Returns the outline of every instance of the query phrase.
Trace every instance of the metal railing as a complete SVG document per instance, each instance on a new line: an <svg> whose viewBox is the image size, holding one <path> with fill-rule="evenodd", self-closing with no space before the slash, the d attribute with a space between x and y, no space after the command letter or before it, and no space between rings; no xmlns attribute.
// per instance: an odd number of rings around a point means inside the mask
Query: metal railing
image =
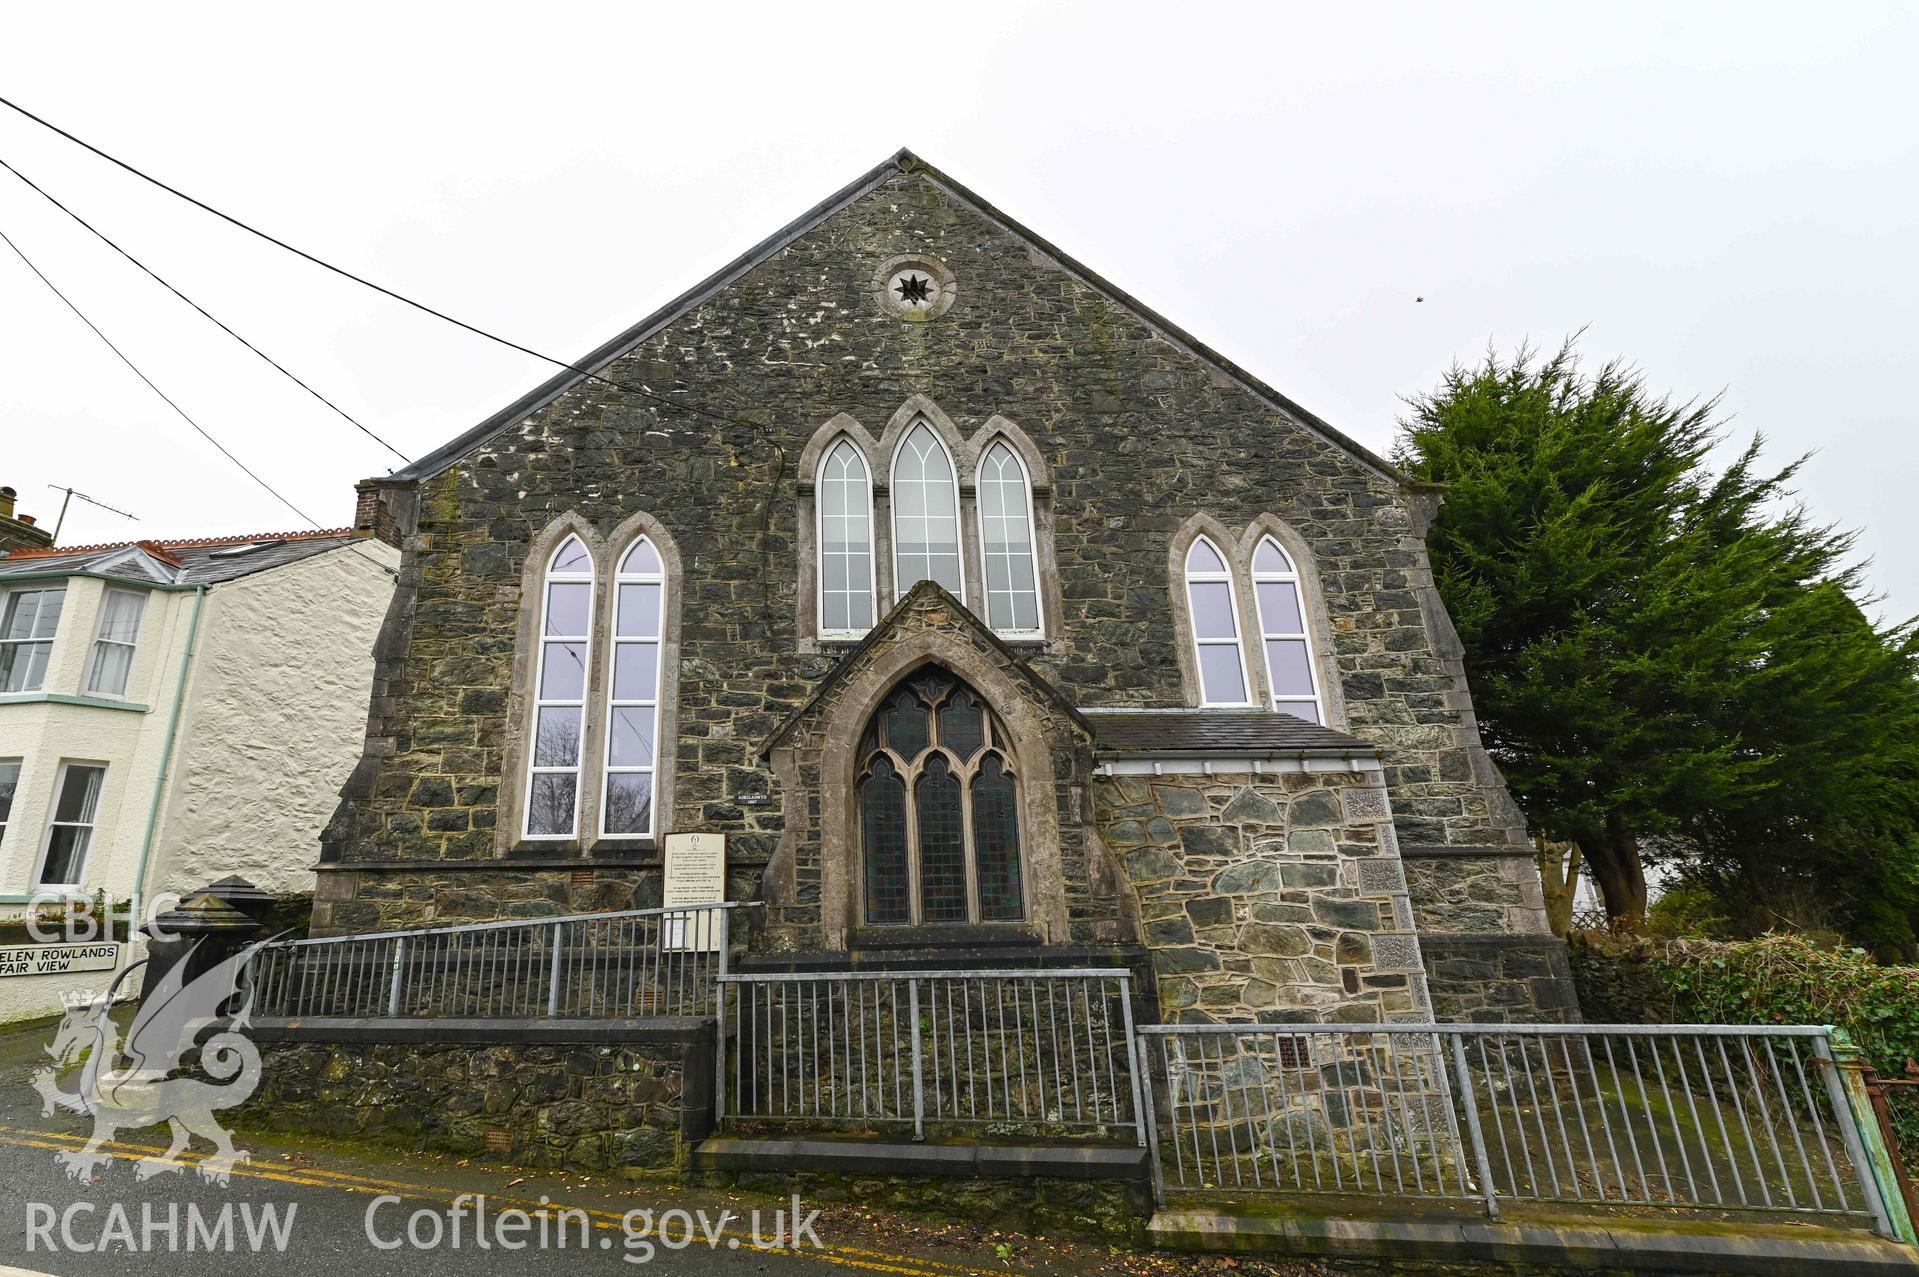
<svg viewBox="0 0 1919 1277"><path fill-rule="evenodd" d="M278 942L262 947L250 967L257 1014L265 1017L480 1018L702 1016L715 1014L717 982L726 969L732 903L585 914Z"/></svg>
<svg viewBox="0 0 1919 1277"><path fill-rule="evenodd" d="M1133 1026L1131 975L1116 968L733 974L723 975L718 1095L730 1122L792 1123L866 1131L910 1126L915 1139L945 1128L968 1133L1121 1137L1147 1143Z"/></svg>
<svg viewBox="0 0 1919 1277"><path fill-rule="evenodd" d="M1358 1193L1479 1201L1496 1217L1501 1200L1789 1213L1862 1218L1889 1236L1889 1222L1823 1029L1815 1026L1418 1025L1358 1026L1142 1026L1142 1059L1163 1090L1146 1089L1159 1113L1153 1143L1155 1185L1163 1204L1168 1191Z"/></svg>

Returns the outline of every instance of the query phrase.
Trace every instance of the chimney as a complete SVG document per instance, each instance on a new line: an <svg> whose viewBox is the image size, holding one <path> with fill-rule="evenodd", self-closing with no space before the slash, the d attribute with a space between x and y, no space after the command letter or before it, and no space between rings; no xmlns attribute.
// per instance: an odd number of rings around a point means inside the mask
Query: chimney
<svg viewBox="0 0 1919 1277"><path fill-rule="evenodd" d="M16 513L17 492L13 487L0 487L0 554L12 549L36 549L51 546L52 538L48 532L35 526L35 519L31 516Z"/></svg>

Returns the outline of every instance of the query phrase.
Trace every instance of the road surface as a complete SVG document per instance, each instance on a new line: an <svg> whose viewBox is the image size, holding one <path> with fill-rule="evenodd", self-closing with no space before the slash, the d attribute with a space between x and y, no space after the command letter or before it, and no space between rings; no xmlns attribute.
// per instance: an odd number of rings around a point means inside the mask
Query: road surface
<svg viewBox="0 0 1919 1277"><path fill-rule="evenodd" d="M835 1277L879 1272L894 1277L968 1277L973 1273L1084 1275L1105 1271L1190 1272L1189 1261L1115 1257L1100 1247L1056 1245L962 1228L936 1228L851 1207L804 1204L797 1218L810 1226L795 1234L791 1199L570 1175L544 1174L442 1158L271 1140L245 1132L235 1141L253 1155L223 1186L204 1182L194 1167L141 1180L138 1160L163 1151L165 1128L123 1132L89 1183L71 1180L60 1158L84 1145L92 1123L68 1112L46 1117L29 1082L49 1028L0 1033L0 1265L58 1277L271 1274L275 1277L491 1277L520 1277L542 1265L573 1274L655 1273L743 1277ZM757 1240L788 1246L761 1250Z"/></svg>

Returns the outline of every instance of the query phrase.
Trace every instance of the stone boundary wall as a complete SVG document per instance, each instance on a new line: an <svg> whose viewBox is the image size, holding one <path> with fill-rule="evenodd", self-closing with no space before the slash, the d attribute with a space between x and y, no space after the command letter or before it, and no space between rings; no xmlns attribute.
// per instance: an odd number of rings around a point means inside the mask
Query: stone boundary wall
<svg viewBox="0 0 1919 1277"><path fill-rule="evenodd" d="M1580 1020L1577 992L1565 946L1555 936L1547 935L1475 936L1422 935L1422 943L1436 1017L1441 1022L1470 1023L1556 1023Z"/></svg>
<svg viewBox="0 0 1919 1277"><path fill-rule="evenodd" d="M323 1022L306 1021L296 1030L263 1025L255 1033L263 1063L261 1086L237 1115L242 1123L264 1131L294 1131L353 1138L523 1166L613 1172L677 1169L711 1122L712 1027L634 1034L634 1040L616 1041L617 1025L595 1034L572 1035L539 1022L495 1022L472 1034L436 1021L354 1025L329 1034Z"/></svg>
<svg viewBox="0 0 1919 1277"><path fill-rule="evenodd" d="M1135 891L1157 978L1161 1015L1168 1022L1244 1021L1372 1023L1426 1019L1431 1010L1407 886L1393 842L1391 808L1377 772L1299 772L1281 774L1103 776L1094 785L1095 818L1105 843L1123 860Z"/></svg>

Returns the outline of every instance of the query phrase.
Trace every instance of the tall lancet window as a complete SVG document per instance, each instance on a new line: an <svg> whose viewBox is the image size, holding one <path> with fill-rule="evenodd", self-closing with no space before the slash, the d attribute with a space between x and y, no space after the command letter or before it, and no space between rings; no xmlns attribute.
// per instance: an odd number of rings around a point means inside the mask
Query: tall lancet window
<svg viewBox="0 0 1919 1277"><path fill-rule="evenodd" d="M891 487L896 597L902 597L921 580L933 579L964 603L957 483L952 459L940 439L923 420L910 429L895 455Z"/></svg>
<svg viewBox="0 0 1919 1277"><path fill-rule="evenodd" d="M594 571L591 556L578 537L568 535L548 560L542 588L539 649L533 709L533 737L527 783L525 834L528 838L571 838L577 833L580 774L593 607Z"/></svg>
<svg viewBox="0 0 1919 1277"><path fill-rule="evenodd" d="M1186 589L1204 706L1238 706L1249 704L1248 681L1240 639L1236 593L1228 563L1211 540L1202 535L1192 543L1185 560Z"/></svg>
<svg viewBox="0 0 1919 1277"><path fill-rule="evenodd" d="M876 713L862 740L858 795L863 871L863 918L867 926L1017 922L1025 917L1018 795L1015 769L1000 725L972 690L941 670L928 669L898 688Z"/></svg>
<svg viewBox="0 0 1919 1277"><path fill-rule="evenodd" d="M1035 534L1030 483L1024 465L1004 442L994 444L980 460L978 476L978 514L989 626L1001 634L1037 634L1042 631L1035 555Z"/></svg>
<svg viewBox="0 0 1919 1277"><path fill-rule="evenodd" d="M1300 578L1294 564L1272 537L1261 540L1252 559L1252 576L1273 708L1316 723L1325 721L1314 671L1313 653L1303 605Z"/></svg>
<svg viewBox="0 0 1919 1277"><path fill-rule="evenodd" d="M851 441L843 438L824 456L817 479L818 537L820 547L819 596L820 630L826 635L863 636L874 625L875 591L871 485L866 463Z"/></svg>
<svg viewBox="0 0 1919 1277"><path fill-rule="evenodd" d="M610 837L650 837L654 831L656 761L661 680L661 642L666 583L660 554L649 539L642 537L627 550L616 571L601 833Z"/></svg>

